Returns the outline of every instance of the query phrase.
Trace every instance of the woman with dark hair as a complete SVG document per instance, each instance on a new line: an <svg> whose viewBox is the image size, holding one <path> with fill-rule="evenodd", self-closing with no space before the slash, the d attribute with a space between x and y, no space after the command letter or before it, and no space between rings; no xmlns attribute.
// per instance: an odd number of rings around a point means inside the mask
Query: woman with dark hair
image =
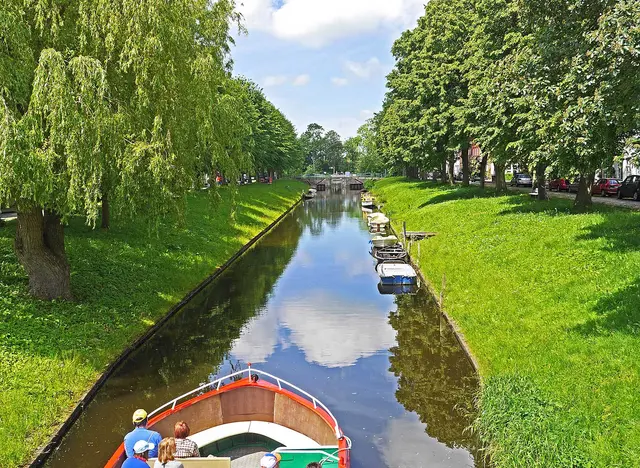
<svg viewBox="0 0 640 468"><path fill-rule="evenodd" d="M175 459L176 455L176 442L173 437L169 437L162 440L159 446L158 451L158 457L154 464L154 468L184 468L183 464Z"/></svg>
<svg viewBox="0 0 640 468"><path fill-rule="evenodd" d="M174 432L176 447L176 457L181 458L200 457L198 445L193 441L187 438L190 433L190 429L186 422L180 421L174 425Z"/></svg>

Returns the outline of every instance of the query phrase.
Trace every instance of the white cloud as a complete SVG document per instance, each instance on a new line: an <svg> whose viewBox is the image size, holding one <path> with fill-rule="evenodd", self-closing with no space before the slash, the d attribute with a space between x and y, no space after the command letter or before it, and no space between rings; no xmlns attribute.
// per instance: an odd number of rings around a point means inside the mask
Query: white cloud
<svg viewBox="0 0 640 468"><path fill-rule="evenodd" d="M367 109L360 111L360 118L365 120L370 118L373 117L374 113L373 111Z"/></svg>
<svg viewBox="0 0 640 468"><path fill-rule="evenodd" d="M331 80L332 84L339 87L345 86L349 83L348 79L339 77L332 77Z"/></svg>
<svg viewBox="0 0 640 468"><path fill-rule="evenodd" d="M274 7L272 0L245 0L238 10L244 15L249 31L256 30L267 32L281 39L295 41L311 47L320 47L341 38L372 32L380 29L403 28L411 26L424 11L424 0L285 0L280 8Z"/></svg>
<svg viewBox="0 0 640 468"><path fill-rule="evenodd" d="M307 74L303 74L294 78L293 82L291 83L295 86L304 86L310 82L310 76Z"/></svg>
<svg viewBox="0 0 640 468"><path fill-rule="evenodd" d="M368 79L377 74L383 72L383 67L380 61L377 57L373 57L365 62L346 61L344 65L345 70L359 78L364 79Z"/></svg>
<svg viewBox="0 0 640 468"><path fill-rule="evenodd" d="M263 85L265 88L272 87L280 86L286 83L288 79L287 76L283 75L273 75L271 76L266 76L263 80Z"/></svg>

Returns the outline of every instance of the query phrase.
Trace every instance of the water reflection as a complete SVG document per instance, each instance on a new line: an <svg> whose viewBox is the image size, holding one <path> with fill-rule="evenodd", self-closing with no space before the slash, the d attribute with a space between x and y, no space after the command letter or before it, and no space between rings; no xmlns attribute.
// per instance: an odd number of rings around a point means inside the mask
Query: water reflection
<svg viewBox="0 0 640 468"><path fill-rule="evenodd" d="M433 297L422 288L415 296L397 296L398 311L390 313L390 323L397 332L397 345L390 349L390 370L398 379L397 399L407 410L416 412L429 435L453 449L462 447L471 448L475 446L476 440L468 430L473 418L473 396L478 386L478 380L471 365L450 328L439 311Z"/></svg>
<svg viewBox="0 0 640 468"><path fill-rule="evenodd" d="M380 295L377 288L378 279L369 253L368 234L360 210L358 193L337 195L325 192L298 209L227 272L198 296L114 374L66 439L48 466L94 467L103 465L128 430L131 411L140 406L150 409L230 369L231 363L250 362L297 384L319 397L330 407L354 443L352 468L451 466L473 466L473 439L465 432L473 389L477 384L471 367L448 329L440 327L439 314L424 290L413 296Z"/></svg>

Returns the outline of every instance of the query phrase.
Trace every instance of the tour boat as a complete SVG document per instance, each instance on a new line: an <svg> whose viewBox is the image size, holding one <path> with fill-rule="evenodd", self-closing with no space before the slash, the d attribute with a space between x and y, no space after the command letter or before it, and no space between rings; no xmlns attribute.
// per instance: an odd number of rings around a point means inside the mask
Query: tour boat
<svg viewBox="0 0 640 468"><path fill-rule="evenodd" d="M303 197L306 199L310 199L316 197L317 193L317 190L312 188L310 188L307 192L303 194Z"/></svg>
<svg viewBox="0 0 640 468"><path fill-rule="evenodd" d="M301 468L312 462L319 462L323 467L350 468L351 441L341 430L336 419L328 408L315 397L291 383L265 372L249 367L203 385L168 402L149 414L148 428L159 432L163 437L172 436L175 423L183 420L191 427L191 434L188 438L197 443L202 457L178 459L187 468L219 468L258 467L260 459L266 452L279 453L281 457L279 468ZM120 468L125 459L124 446L122 443L104 468ZM155 459L149 459L149 465L153 466Z"/></svg>
<svg viewBox="0 0 640 468"><path fill-rule="evenodd" d="M414 269L408 264L401 261L393 260L391 261L384 261L376 266L376 270L380 278L381 283L384 285L412 285L417 284L417 275Z"/></svg>
<svg viewBox="0 0 640 468"><path fill-rule="evenodd" d="M391 235L385 236L377 233L372 236L371 242L374 247L379 248L390 246L394 245L398 243L398 239L395 235Z"/></svg>

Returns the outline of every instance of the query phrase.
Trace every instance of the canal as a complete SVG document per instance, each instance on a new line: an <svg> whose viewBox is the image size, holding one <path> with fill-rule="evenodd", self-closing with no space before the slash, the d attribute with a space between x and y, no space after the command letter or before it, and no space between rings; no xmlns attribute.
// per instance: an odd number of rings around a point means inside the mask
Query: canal
<svg viewBox="0 0 640 468"><path fill-rule="evenodd" d="M319 398L330 408L353 443L352 468L480 467L482 457L468 428L473 418L473 397L478 385L476 374L433 300L424 288L415 295L396 296L379 294L367 229L356 193L322 193L298 208L215 281L211 283L113 374L46 464L50 467L94 468L103 466L130 429L132 412L139 406L150 410L183 393L246 363L291 381Z"/></svg>

